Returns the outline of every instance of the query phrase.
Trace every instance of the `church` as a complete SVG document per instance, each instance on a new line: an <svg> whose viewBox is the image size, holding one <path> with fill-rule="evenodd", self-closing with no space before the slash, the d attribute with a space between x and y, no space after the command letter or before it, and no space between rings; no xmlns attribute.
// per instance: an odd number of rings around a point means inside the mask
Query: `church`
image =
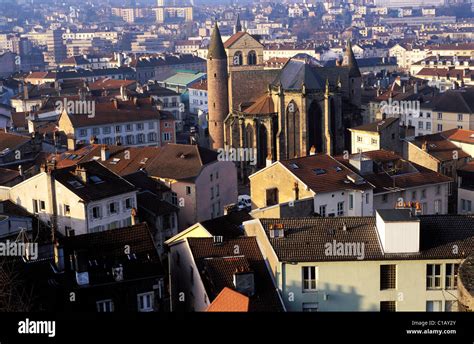
<svg viewBox="0 0 474 344"><path fill-rule="evenodd" d="M361 74L349 41L344 58L336 63L335 67L322 67L318 61L307 55L293 57L280 69L265 67L263 60L263 45L248 33L242 30L238 21L234 34L223 44L217 24L214 28L208 52L208 83L209 127L210 144L213 149L226 148L253 148L257 153L257 164L252 166L242 166L249 174L271 162L305 156L315 152L334 155L341 153L350 146L350 134L348 128L361 124Z"/></svg>

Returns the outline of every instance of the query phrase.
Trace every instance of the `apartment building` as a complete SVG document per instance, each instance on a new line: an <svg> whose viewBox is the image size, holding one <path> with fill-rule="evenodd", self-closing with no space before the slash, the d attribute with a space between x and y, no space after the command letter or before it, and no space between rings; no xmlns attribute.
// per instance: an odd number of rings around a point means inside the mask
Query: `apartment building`
<svg viewBox="0 0 474 344"><path fill-rule="evenodd" d="M132 184L112 172L95 160L60 169L56 169L53 161L47 168L40 173L20 183L9 189L9 199L29 212L38 216L41 221L50 225L64 235L85 234L129 226L132 222L131 212L137 203L137 190Z"/></svg>
<svg viewBox="0 0 474 344"><path fill-rule="evenodd" d="M192 84L188 87L189 101L189 112L195 114L203 113L207 113L208 109L208 97L207 80L200 79L202 80L196 82Z"/></svg>
<svg viewBox="0 0 474 344"><path fill-rule="evenodd" d="M64 109L59 118L58 124L59 130L68 135L69 149L75 149L75 145L79 143L89 143L92 137L94 142L106 144L120 144L130 146L159 146L169 143L174 143L176 139L175 122L173 115L159 110L151 98L134 98L127 100L114 99L110 102L96 103L94 99L74 100L79 104L86 104L81 109L91 110L90 113L71 113Z"/></svg>
<svg viewBox="0 0 474 344"><path fill-rule="evenodd" d="M473 216L443 215L415 216L409 209L393 209L389 210L377 210L375 216L364 217L258 219L244 222L245 233L249 236L256 236L264 258L268 261L287 310L296 312L309 311L456 311L458 307L457 283L459 266L471 250L471 243L474 238L474 220Z"/></svg>

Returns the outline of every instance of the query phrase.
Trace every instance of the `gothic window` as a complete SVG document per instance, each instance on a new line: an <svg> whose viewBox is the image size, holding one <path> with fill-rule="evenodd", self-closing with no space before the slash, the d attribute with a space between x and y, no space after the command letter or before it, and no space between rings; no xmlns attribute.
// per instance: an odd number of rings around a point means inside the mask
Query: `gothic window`
<svg viewBox="0 0 474 344"><path fill-rule="evenodd" d="M257 63L257 57L256 52L252 50L248 54L248 65L256 65Z"/></svg>

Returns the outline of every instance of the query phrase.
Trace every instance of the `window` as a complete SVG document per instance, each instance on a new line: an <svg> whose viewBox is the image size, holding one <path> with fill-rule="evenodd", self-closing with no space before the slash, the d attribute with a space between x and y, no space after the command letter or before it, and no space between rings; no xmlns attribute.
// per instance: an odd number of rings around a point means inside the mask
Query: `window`
<svg viewBox="0 0 474 344"><path fill-rule="evenodd" d="M100 219L101 217L101 208L98 206L96 206L92 208L92 218L95 219Z"/></svg>
<svg viewBox="0 0 474 344"><path fill-rule="evenodd" d="M396 302L394 301L381 301L380 304L380 312L396 312Z"/></svg>
<svg viewBox="0 0 474 344"><path fill-rule="evenodd" d="M82 137L86 137L87 135L87 129L81 129L79 132L79 136Z"/></svg>
<svg viewBox="0 0 474 344"><path fill-rule="evenodd" d="M457 117L457 121L463 121L463 114L458 114Z"/></svg>
<svg viewBox="0 0 474 344"><path fill-rule="evenodd" d="M251 51L248 53L247 60L247 64L250 65L256 65L257 63L257 56L255 51Z"/></svg>
<svg viewBox="0 0 474 344"><path fill-rule="evenodd" d="M442 309L442 301L427 301L426 304L426 311L429 312L440 312Z"/></svg>
<svg viewBox="0 0 474 344"><path fill-rule="evenodd" d="M217 183L216 188L216 197L219 197L219 193L220 193L219 189L219 185Z"/></svg>
<svg viewBox="0 0 474 344"><path fill-rule="evenodd" d="M120 125L116 125L118 126L115 126L115 131L116 133L120 133L122 131L122 127Z"/></svg>
<svg viewBox="0 0 474 344"><path fill-rule="evenodd" d="M114 310L114 305L112 300L104 300L96 302L98 312L113 312Z"/></svg>
<svg viewBox="0 0 474 344"><path fill-rule="evenodd" d="M65 204L64 205L64 215L70 215L70 206Z"/></svg>
<svg viewBox="0 0 474 344"><path fill-rule="evenodd" d="M369 204L370 200L370 194L371 193L367 192L365 193L366 203L367 204Z"/></svg>
<svg viewBox="0 0 474 344"><path fill-rule="evenodd" d="M33 199L32 202L33 200L33 211L35 214L38 213L39 209L38 204L38 200Z"/></svg>
<svg viewBox="0 0 474 344"><path fill-rule="evenodd" d="M270 206L275 205L279 203L278 201L279 197L278 192L278 188L272 188L266 190L266 206Z"/></svg>
<svg viewBox="0 0 474 344"><path fill-rule="evenodd" d="M442 113L438 113L437 116L438 120L442 120L443 116Z"/></svg>
<svg viewBox="0 0 474 344"><path fill-rule="evenodd" d="M431 130L431 122L427 122L426 125L426 130Z"/></svg>
<svg viewBox="0 0 474 344"><path fill-rule="evenodd" d="M357 142L362 142L362 137L361 136L357 136Z"/></svg>
<svg viewBox="0 0 474 344"><path fill-rule="evenodd" d="M387 203L388 201L388 194L383 194L382 197L382 201L383 203Z"/></svg>
<svg viewBox="0 0 474 344"><path fill-rule="evenodd" d="M371 141L372 146L373 145L377 145L378 141L377 139L372 138Z"/></svg>
<svg viewBox="0 0 474 344"><path fill-rule="evenodd" d="M43 201L39 201L40 209L41 211L45 211L45 202Z"/></svg>
<svg viewBox="0 0 474 344"><path fill-rule="evenodd" d="M134 144L134 136L132 135L127 135L126 138L126 142L129 146L130 145Z"/></svg>
<svg viewBox="0 0 474 344"><path fill-rule="evenodd" d="M427 290L428 289L437 289L441 288L441 264L427 264L426 281Z"/></svg>
<svg viewBox="0 0 474 344"><path fill-rule="evenodd" d="M132 125L131 124L127 124L126 127L126 131L132 131Z"/></svg>
<svg viewBox="0 0 474 344"><path fill-rule="evenodd" d="M442 186L438 185L436 187L436 195L440 195L441 191L441 187Z"/></svg>
<svg viewBox="0 0 474 344"><path fill-rule="evenodd" d="M210 190L211 196L211 200L214 199L214 187L211 187Z"/></svg>
<svg viewBox="0 0 474 344"><path fill-rule="evenodd" d="M319 210L319 214L323 217L327 216L326 215L326 209L327 205L320 205Z"/></svg>
<svg viewBox="0 0 474 344"><path fill-rule="evenodd" d="M351 194L349 196L349 209L351 209L352 210L354 206L354 196L355 195Z"/></svg>
<svg viewBox="0 0 474 344"><path fill-rule="evenodd" d="M446 300L445 303L445 312L457 312L458 310L458 308L457 301L451 300Z"/></svg>
<svg viewBox="0 0 474 344"><path fill-rule="evenodd" d="M144 143L145 139L145 135L143 134L137 134L137 143L141 144Z"/></svg>
<svg viewBox="0 0 474 344"><path fill-rule="evenodd" d="M163 141L171 141L171 133L163 133Z"/></svg>
<svg viewBox="0 0 474 344"><path fill-rule="evenodd" d="M215 174L216 178L217 180L219 177L219 173L217 170Z"/></svg>
<svg viewBox="0 0 474 344"><path fill-rule="evenodd" d="M92 134L95 135L99 135L100 133L100 129L98 128L93 128L92 130Z"/></svg>
<svg viewBox="0 0 474 344"><path fill-rule="evenodd" d="M127 209L132 209L134 205L134 201L132 197L125 199L124 204L124 208Z"/></svg>
<svg viewBox="0 0 474 344"><path fill-rule="evenodd" d="M211 172L210 176L210 180L212 183L213 179L213 175Z"/></svg>
<svg viewBox="0 0 474 344"><path fill-rule="evenodd" d="M393 289L397 288L396 287L396 265L381 265L380 268L380 290Z"/></svg>
<svg viewBox="0 0 474 344"><path fill-rule="evenodd" d="M442 211L442 205L441 200L435 200L434 205L434 210L435 214L440 214Z"/></svg>
<svg viewBox="0 0 474 344"><path fill-rule="evenodd" d="M317 312L318 310L318 303L303 303L302 306L302 311L305 312Z"/></svg>
<svg viewBox="0 0 474 344"><path fill-rule="evenodd" d="M421 194L421 198L424 199L426 198L426 189L422 189Z"/></svg>
<svg viewBox="0 0 474 344"><path fill-rule="evenodd" d="M102 133L105 134L110 134L111 132L111 127L105 127L103 128L102 129Z"/></svg>
<svg viewBox="0 0 474 344"><path fill-rule="evenodd" d="M344 202L338 202L337 207L337 215L339 216L343 216L344 214Z"/></svg>
<svg viewBox="0 0 474 344"><path fill-rule="evenodd" d="M109 145L113 144L112 143L112 139L109 137L107 137L103 139L103 143Z"/></svg>
<svg viewBox="0 0 474 344"><path fill-rule="evenodd" d="M154 297L154 293L152 292L148 292L146 293L138 294L137 296L138 310L140 312L149 312L153 311Z"/></svg>
<svg viewBox="0 0 474 344"><path fill-rule="evenodd" d="M155 129L155 122L149 122L148 125L148 129L150 130Z"/></svg>
<svg viewBox="0 0 474 344"><path fill-rule="evenodd" d="M457 280L458 274L459 264L446 264L445 288L446 289L457 289Z"/></svg>
<svg viewBox="0 0 474 344"><path fill-rule="evenodd" d="M118 202L111 202L110 204L109 202L108 208L109 214L117 214L119 211L119 207Z"/></svg>
<svg viewBox="0 0 474 344"><path fill-rule="evenodd" d="M314 266L305 266L307 267L302 267L303 281L303 292L309 292L316 291L317 289L317 284L316 279L317 281L316 272L316 267Z"/></svg>
<svg viewBox="0 0 474 344"><path fill-rule="evenodd" d="M144 124L142 123L137 123L136 125L136 129L139 130L144 130Z"/></svg>
<svg viewBox="0 0 474 344"><path fill-rule="evenodd" d="M420 121L419 123L418 121L418 128L419 130L423 130L424 126L424 122Z"/></svg>
<svg viewBox="0 0 474 344"><path fill-rule="evenodd" d="M437 127L438 132L442 132L443 130L443 125L442 124L438 124Z"/></svg>
<svg viewBox="0 0 474 344"><path fill-rule="evenodd" d="M190 186L186 186L186 195L191 195L191 187Z"/></svg>
<svg viewBox="0 0 474 344"><path fill-rule="evenodd" d="M412 191L412 200L416 200L417 198L417 191Z"/></svg>
<svg viewBox="0 0 474 344"><path fill-rule="evenodd" d="M148 133L148 141L151 142L155 142L156 140L156 133L152 132L150 133Z"/></svg>

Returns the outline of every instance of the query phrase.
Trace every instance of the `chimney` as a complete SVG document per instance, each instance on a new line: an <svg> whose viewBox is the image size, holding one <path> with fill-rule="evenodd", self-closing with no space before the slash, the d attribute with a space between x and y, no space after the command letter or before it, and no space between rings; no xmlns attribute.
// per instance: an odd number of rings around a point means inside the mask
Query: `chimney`
<svg viewBox="0 0 474 344"><path fill-rule="evenodd" d="M57 162L55 158L53 158L53 159L47 162L46 167L47 172L50 172L55 170L57 165Z"/></svg>
<svg viewBox="0 0 474 344"><path fill-rule="evenodd" d="M120 88L120 93L122 102L123 101L127 101L128 99L126 88L123 84Z"/></svg>
<svg viewBox="0 0 474 344"><path fill-rule="evenodd" d="M28 85L24 85L23 88L24 96L24 100L28 100L29 98L29 94Z"/></svg>
<svg viewBox="0 0 474 344"><path fill-rule="evenodd" d="M236 270L233 276L233 281L235 289L239 292L245 295L250 297L255 294L255 282L254 273L251 271L247 271L243 268Z"/></svg>
<svg viewBox="0 0 474 344"><path fill-rule="evenodd" d="M268 156L267 154L266 161L266 167L270 166L273 162L272 160L272 156L270 153Z"/></svg>
<svg viewBox="0 0 474 344"><path fill-rule="evenodd" d="M422 147L421 147L423 151L428 152L428 144L426 140L422 143Z"/></svg>
<svg viewBox="0 0 474 344"><path fill-rule="evenodd" d="M131 226L137 225L136 224L137 209L136 208L132 208L131 213Z"/></svg>
<svg viewBox="0 0 474 344"><path fill-rule="evenodd" d="M113 99L112 102L115 109L118 109L119 107L118 101L117 99Z"/></svg>
<svg viewBox="0 0 474 344"><path fill-rule="evenodd" d="M312 147L311 145L310 152L310 156L316 155L316 149L314 145Z"/></svg>
<svg viewBox="0 0 474 344"><path fill-rule="evenodd" d="M101 160L103 161L107 161L110 157L110 151L107 145L102 145L101 148Z"/></svg>
<svg viewBox="0 0 474 344"><path fill-rule="evenodd" d="M87 179L87 173L86 169L80 166L77 166L76 169L75 173L76 177L77 177L85 184L86 184L88 180Z"/></svg>

